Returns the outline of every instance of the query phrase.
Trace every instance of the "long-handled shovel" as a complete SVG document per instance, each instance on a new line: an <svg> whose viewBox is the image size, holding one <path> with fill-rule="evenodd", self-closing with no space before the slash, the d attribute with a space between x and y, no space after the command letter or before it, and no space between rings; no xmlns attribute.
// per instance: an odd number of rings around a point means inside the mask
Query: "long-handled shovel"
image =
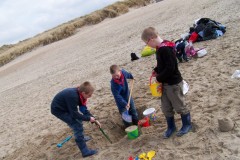
<svg viewBox="0 0 240 160"><path fill-rule="evenodd" d="M132 121L132 117L133 116L129 115L128 111L129 113L129 108L125 108L128 109L122 113L122 116L123 120L124 120L129 123L133 122ZM132 93L134 81L134 80L135 79L131 80L131 85L130 94L128 100L127 106L131 107L130 106L130 104Z"/></svg>
<svg viewBox="0 0 240 160"><path fill-rule="evenodd" d="M108 141L112 144L112 142L109 137L100 126L99 122L98 122L96 119L95 124L98 125L99 129Z"/></svg>
<svg viewBox="0 0 240 160"><path fill-rule="evenodd" d="M134 79L132 79L131 82L131 86L130 93L128 101L128 106L130 106L130 102L132 94L133 87L134 81ZM127 108L128 110L130 109L128 108Z"/></svg>
<svg viewBox="0 0 240 160"><path fill-rule="evenodd" d="M96 119L95 123L99 128L99 129L107 140L111 143L112 143L112 142L109 137L100 126L100 124ZM82 123L80 121L76 119L77 122L80 123Z"/></svg>

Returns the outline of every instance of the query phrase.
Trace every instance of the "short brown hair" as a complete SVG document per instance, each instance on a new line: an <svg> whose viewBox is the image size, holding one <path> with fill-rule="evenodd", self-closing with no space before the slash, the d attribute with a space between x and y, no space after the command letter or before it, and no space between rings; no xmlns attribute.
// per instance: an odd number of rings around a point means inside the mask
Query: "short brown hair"
<svg viewBox="0 0 240 160"><path fill-rule="evenodd" d="M152 38L156 38L158 35L158 33L155 28L151 27L149 27L145 29L144 30L142 34L141 38L143 41L147 41Z"/></svg>
<svg viewBox="0 0 240 160"><path fill-rule="evenodd" d="M114 65L110 66L110 72L111 74L115 74L116 72L116 71L120 70L119 66L117 65Z"/></svg>
<svg viewBox="0 0 240 160"><path fill-rule="evenodd" d="M85 92L87 94L92 93L94 90L94 88L90 82L87 81L83 83L78 87L79 92L82 93L80 92Z"/></svg>

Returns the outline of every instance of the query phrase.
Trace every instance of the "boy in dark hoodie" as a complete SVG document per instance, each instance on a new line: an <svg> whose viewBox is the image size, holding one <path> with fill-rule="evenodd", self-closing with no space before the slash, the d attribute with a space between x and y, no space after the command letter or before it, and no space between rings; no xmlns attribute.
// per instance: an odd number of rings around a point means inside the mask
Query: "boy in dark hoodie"
<svg viewBox="0 0 240 160"><path fill-rule="evenodd" d="M144 42L152 48L156 48L156 52L157 66L154 70L152 74L156 76L157 81L162 83L163 89L161 100L161 105L162 111L165 115L168 127L166 131L163 136L165 138L169 138L176 130L174 118L174 110L181 115L182 123L182 128L177 132L177 136L181 136L189 132L192 128L191 121L190 112L184 100L183 89L183 79L179 70L174 48L175 44L172 42L166 40L162 40L159 35L155 28L151 27L147 27L143 32L141 37Z"/></svg>
<svg viewBox="0 0 240 160"><path fill-rule="evenodd" d="M95 150L88 149L88 148L85 141L90 140L90 137L84 136L83 131L83 126L82 122L85 121L89 121L93 123L97 123L101 128L101 125L93 116L88 110L86 105L87 101L87 99L91 97L94 91L94 89L90 82L84 82L84 83L79 86L80 87L73 88L69 88L65 89L57 94L54 98L51 104L51 113L58 118L64 122L73 130L75 138L75 141L82 154L83 157L85 157L93 155L97 153L97 151ZM79 106L79 112L78 110L78 105ZM79 113L80 110L81 113Z"/></svg>
<svg viewBox="0 0 240 160"><path fill-rule="evenodd" d="M128 106L128 99L130 95L129 89L128 86L127 79L133 79L133 78L132 74L129 73L123 69L122 70L116 65L112 65L110 68L110 72L112 76L111 85L111 90L115 100L120 114L122 115L124 111L129 110L129 115L133 116L132 117L132 122L134 125L138 125L138 116L134 103L133 99L131 98L130 102L130 106ZM123 122L126 128L127 127L131 125L127 122L123 120Z"/></svg>

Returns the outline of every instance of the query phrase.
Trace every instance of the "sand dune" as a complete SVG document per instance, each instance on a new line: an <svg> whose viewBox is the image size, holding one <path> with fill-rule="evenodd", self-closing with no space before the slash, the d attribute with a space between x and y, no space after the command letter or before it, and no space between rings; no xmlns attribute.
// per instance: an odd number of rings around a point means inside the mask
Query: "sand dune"
<svg viewBox="0 0 240 160"><path fill-rule="evenodd" d="M96 85L96 91L89 103L90 111L95 114L102 123L104 129L114 143L110 144L95 127L85 122L85 133L94 139L87 143L92 148L99 148L99 154L85 159L113 160L127 160L130 155L134 156L154 149L157 153L155 159L177 159L190 160L194 159L205 160L240 160L240 83L239 79L231 79L231 75L235 70L240 69L239 41L240 7L240 0L204 0L200 1L188 0L166 0L148 6L133 10L126 14L100 23L96 25L80 29L78 33L69 38L37 49L16 59L8 64L0 68L0 120L1 124L0 139L0 159L12 160L43 159L56 159L60 160L73 159L83 159L73 139L66 143L62 149L56 148L57 143L72 133L68 127L50 114L50 104L53 97L59 90L68 87L75 86L88 79ZM207 56L197 59L193 59L188 63L181 63L179 67L185 80L189 83L190 89L186 96L187 102L191 109L194 128L192 132L180 138L175 136L166 140L162 138L162 134L166 127L166 123L161 112L159 99L151 97L148 86L148 81L152 68L157 63L154 56L143 58L137 61L130 62L130 52L139 53L144 45L140 38L141 33L144 28L150 26L156 27L164 39L176 39L183 33L187 32L194 20L202 17L209 17L226 25L227 31L225 35L217 39L194 44L195 47L205 47L208 52ZM142 135L135 140L128 140L122 128L122 124L110 90L109 82L111 77L108 72L109 65L117 63L133 74L136 79L133 96L140 115L145 108L152 107L157 108L157 120L151 127L142 129ZM233 130L229 132L219 132L218 119L222 117L229 117L234 121L235 125ZM181 128L181 120L177 114L177 127Z"/></svg>

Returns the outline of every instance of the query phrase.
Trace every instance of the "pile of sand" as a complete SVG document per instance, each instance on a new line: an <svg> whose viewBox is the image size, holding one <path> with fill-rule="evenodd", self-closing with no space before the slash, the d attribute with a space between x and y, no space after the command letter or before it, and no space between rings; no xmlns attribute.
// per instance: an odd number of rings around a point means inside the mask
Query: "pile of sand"
<svg viewBox="0 0 240 160"><path fill-rule="evenodd" d="M38 49L15 60L0 68L0 120L1 124L0 139L0 159L17 159L21 160L32 159L81 159L81 155L73 139L68 142L60 149L56 147L57 143L72 133L68 127L50 114L50 104L53 97L56 93L64 88L75 86L88 79L96 85L96 91L89 103L90 111L97 116L113 143L112 145L104 138L99 130L93 125L85 123L85 133L94 139L87 143L90 148L99 148L99 154L85 159L118 160L128 159L130 155L135 156L143 152L153 150L157 151L155 159L196 159L235 160L239 159L240 131L240 83L239 79L230 79L232 73L240 67L239 62L240 56L239 52L240 44L239 40L240 8L240 0L204 0L200 1L190 0L166 0L142 8L133 10L125 15L112 19L90 27L83 28L75 35L69 38ZM207 56L197 59L193 59L188 63L179 64L182 75L189 85L190 89L185 99L191 108L192 119L194 128L192 132L182 137L175 136L166 140L161 137L167 126L160 109L160 100L152 97L148 87L148 81L152 68L156 65L155 55L132 62L130 60L130 53L135 52L139 53L144 46L140 38L141 33L144 28L150 26L156 27L164 39L175 39L180 37L179 35L188 31L194 20L202 17L209 17L226 25L227 31L224 36L217 39L194 44L195 47L205 47L208 52ZM133 96L137 108L141 117L144 109L151 107L157 108L157 120L151 127L142 129L142 135L135 140L129 141L122 127L122 123L110 91L110 83L109 66L114 63L118 64L133 74L136 79ZM231 132L220 132L217 120L224 117L230 118L235 125ZM177 128L181 127L180 115L176 116Z"/></svg>

